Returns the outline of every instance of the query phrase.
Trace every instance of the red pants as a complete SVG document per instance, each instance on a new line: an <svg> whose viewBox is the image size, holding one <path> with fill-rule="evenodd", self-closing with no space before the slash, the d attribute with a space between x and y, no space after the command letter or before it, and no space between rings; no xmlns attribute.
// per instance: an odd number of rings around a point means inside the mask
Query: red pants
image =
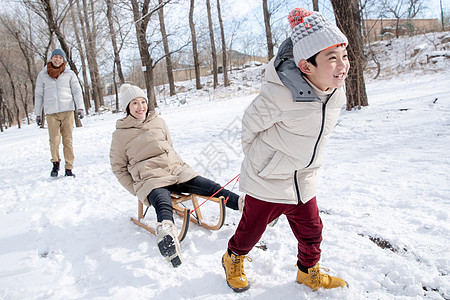
<svg viewBox="0 0 450 300"><path fill-rule="evenodd" d="M237 255L246 255L257 243L266 229L267 224L284 214L287 218L292 231L298 242L298 259L301 264L306 267L312 267L319 261L321 252L320 245L322 238L322 230L323 226L319 213L315 197L306 203L300 203L296 205L271 203L259 200L248 195L246 195L243 214L235 233L229 241L228 248Z"/></svg>

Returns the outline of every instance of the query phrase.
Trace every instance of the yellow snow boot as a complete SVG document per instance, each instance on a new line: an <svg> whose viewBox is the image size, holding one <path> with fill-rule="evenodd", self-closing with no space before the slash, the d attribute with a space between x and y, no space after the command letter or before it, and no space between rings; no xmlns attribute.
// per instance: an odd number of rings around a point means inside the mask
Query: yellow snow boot
<svg viewBox="0 0 450 300"><path fill-rule="evenodd" d="M227 252L223 255L222 260L222 264L225 271L228 286L235 292L242 292L247 290L251 287L244 272L244 259L246 259L250 262L252 261L250 257L243 255L237 256L233 253L229 254L228 249Z"/></svg>
<svg viewBox="0 0 450 300"><path fill-rule="evenodd" d="M321 272L320 269L322 269L325 271L330 271L324 268L319 268L318 262L316 265L308 269L308 273L304 273L299 268L297 275L297 281L302 284L304 284L313 289L316 290L320 288L329 289L340 287L344 287L348 285L343 279L336 277L331 276L327 274Z"/></svg>

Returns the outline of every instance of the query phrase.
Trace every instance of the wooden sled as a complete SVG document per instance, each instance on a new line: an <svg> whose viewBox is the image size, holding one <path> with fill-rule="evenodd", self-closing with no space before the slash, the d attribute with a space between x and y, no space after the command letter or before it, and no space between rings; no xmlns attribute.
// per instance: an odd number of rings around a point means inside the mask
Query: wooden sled
<svg viewBox="0 0 450 300"><path fill-rule="evenodd" d="M179 216L183 218L183 224L179 232L178 239L180 242L186 237L189 226L189 221L208 229L213 230L218 230L223 226L225 219L225 199L223 196L219 197L213 197L208 200L219 204L220 215L217 224L213 225L210 225L204 222L200 207L201 203L199 203L198 198L208 199L210 197L194 194L172 194L172 205L175 213ZM143 203L138 200L138 215L137 219L131 217L131 220L137 225L156 235L156 229L142 222L146 214L149 207L147 207L144 213L143 207ZM191 209L184 206L183 202L191 200L194 211L191 216Z"/></svg>

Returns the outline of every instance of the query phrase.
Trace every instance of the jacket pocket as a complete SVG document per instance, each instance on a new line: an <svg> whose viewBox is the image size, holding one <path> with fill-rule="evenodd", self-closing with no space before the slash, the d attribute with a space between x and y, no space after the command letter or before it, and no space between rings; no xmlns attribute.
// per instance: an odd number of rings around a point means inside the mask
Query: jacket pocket
<svg viewBox="0 0 450 300"><path fill-rule="evenodd" d="M268 177L272 172L273 172L280 162L284 154L279 151L276 151L274 155L267 165L257 174L261 177L264 178Z"/></svg>

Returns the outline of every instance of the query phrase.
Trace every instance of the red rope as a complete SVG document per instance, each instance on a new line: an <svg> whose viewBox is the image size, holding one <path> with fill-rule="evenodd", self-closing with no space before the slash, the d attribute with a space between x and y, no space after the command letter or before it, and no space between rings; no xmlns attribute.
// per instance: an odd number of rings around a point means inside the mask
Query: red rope
<svg viewBox="0 0 450 300"><path fill-rule="evenodd" d="M201 207L201 206L212 198L219 192L232 182L240 176L240 174L237 175L227 183L223 186L217 191L203 202L196 208L189 213L191 214L196 210ZM229 197L226 197L228 198L224 201L227 201Z"/></svg>

